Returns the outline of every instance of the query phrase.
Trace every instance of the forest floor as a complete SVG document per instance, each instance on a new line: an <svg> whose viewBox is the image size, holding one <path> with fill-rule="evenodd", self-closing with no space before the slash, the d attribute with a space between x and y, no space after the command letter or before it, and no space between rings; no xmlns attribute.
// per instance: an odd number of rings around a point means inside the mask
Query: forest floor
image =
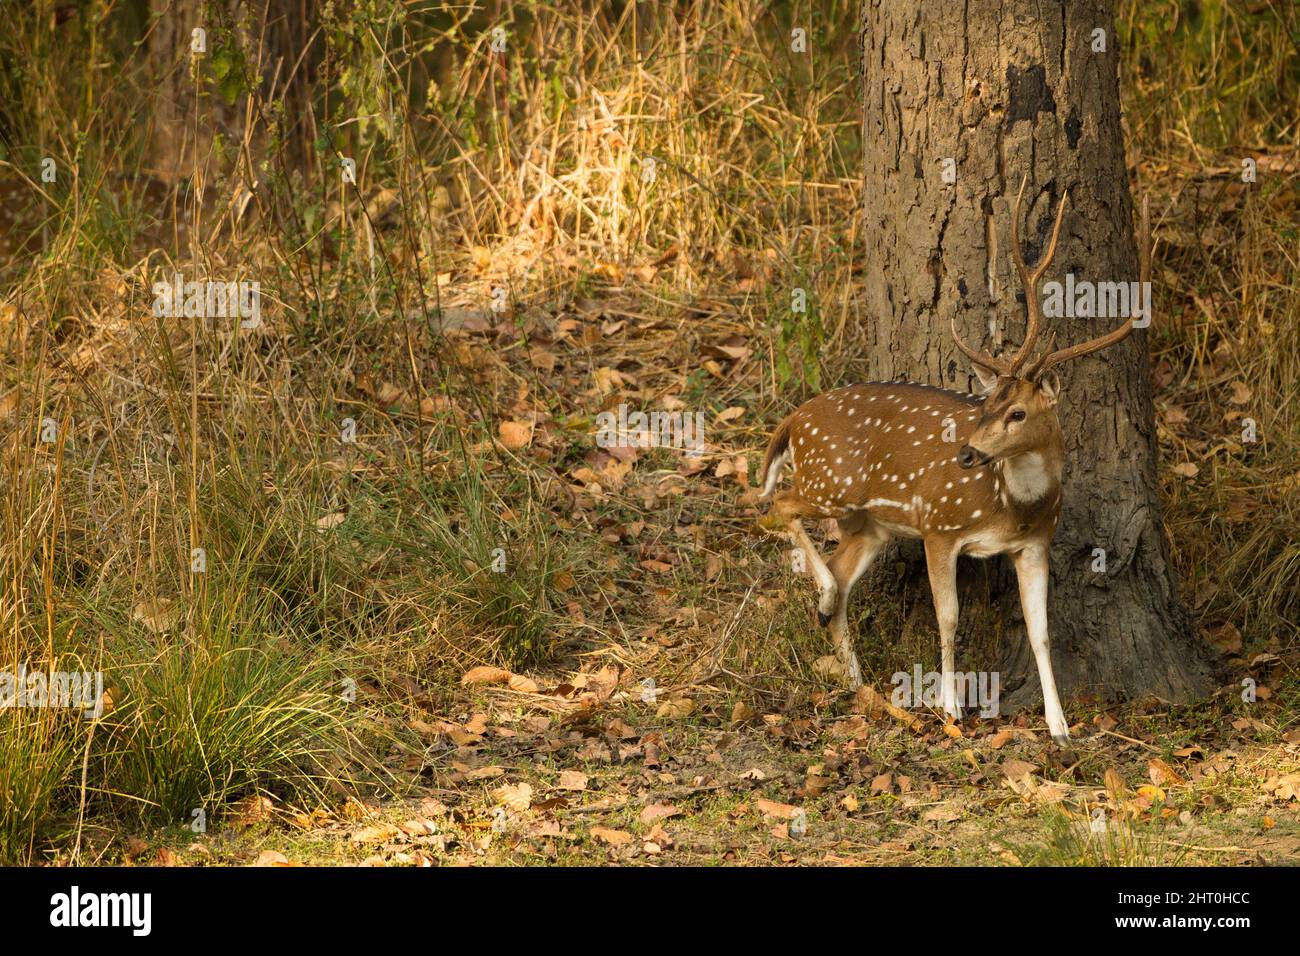
<svg viewBox="0 0 1300 956"><path fill-rule="evenodd" d="M1076 731L1069 751L1057 749L1035 721L968 721L960 731L931 717L913 731L884 714L857 713L848 694L828 694L799 712L728 716L704 707L686 718L661 717L609 666L571 676L539 694L484 687L465 694L465 711L429 729L440 737L410 781L420 796L348 801L339 813L296 813L262 797L243 800L221 832L200 836L178 829L126 841L118 861L143 865L494 865L635 863L645 865L1292 865L1300 863L1300 733L1292 729L1279 747L1268 724L1248 717L1226 722L1209 707L1175 716L1166 709L1107 712ZM1201 743L1173 747L1170 742L1193 738Z"/></svg>
<svg viewBox="0 0 1300 956"><path fill-rule="evenodd" d="M648 865L793 864L1103 865L1300 863L1300 738L1295 697L1296 650L1275 639L1243 652L1240 638L1210 649L1225 683L1210 701L1178 709L1154 699L1109 708L1088 700L1069 702L1073 741L1066 751L1051 743L1039 713L948 723L932 710L891 713L872 692L849 694L831 678L828 636L813 621L813 583L790 569L783 540L753 533L752 522L762 512L750 483L765 429L727 395L753 394L753 350L719 318L655 319L626 296L579 303L577 319L533 313L507 322L479 312L445 335L471 363L484 358L475 345L523 328L522 345L497 351L496 386L528 375L531 400L514 406L528 439L502 442L509 454L567 464L563 488L546 490L562 534L578 542L583 565L551 572L569 634L557 667L512 670L467 660L459 677L414 678L363 680L359 699L388 709L400 698L400 732L418 743L389 753L385 786L355 792L333 808L297 809L262 795L244 798L207 835L174 826L132 836L87 830L86 846L113 862L175 865L490 865L634 863ZM700 461L677 450L589 450L589 437L542 412L552 395L600 394L602 382L634 396L671 392L690 356L703 354L716 385L708 446ZM869 682L889 697L887 677L903 661L935 662L938 645L927 595L917 595L910 612L872 594L867 582L850 611ZM988 660L991 611L972 603L965 608L958 655L964 668ZM1254 679L1258 699L1244 701L1237 681Z"/></svg>

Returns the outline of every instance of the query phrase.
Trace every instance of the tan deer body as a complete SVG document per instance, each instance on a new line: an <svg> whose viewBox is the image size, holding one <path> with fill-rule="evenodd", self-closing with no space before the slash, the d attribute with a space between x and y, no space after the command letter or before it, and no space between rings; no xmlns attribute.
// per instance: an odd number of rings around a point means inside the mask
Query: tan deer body
<svg viewBox="0 0 1300 956"><path fill-rule="evenodd" d="M1047 626L1048 552L1060 513L1064 442L1056 412L1058 385L1042 377L1052 365L1111 345L1132 331L1133 319L1104 337L1045 355L1022 372L1036 343L1042 319L1036 288L1054 253L1066 201L1063 196L1049 246L1032 272L1021 261L1018 238L1019 195L1012 227L1013 256L1026 293L1029 317L1025 342L1011 358L994 357L956 344L972 359L986 391L979 396L908 382L868 383L836 389L805 402L779 425L770 440L762 472L765 498L772 498L786 462L793 467L793 488L775 495L767 526L786 529L808 560L819 588L818 617L829 626L850 686L861 684L860 669L847 628L846 612L850 591L885 544L894 536L922 538L941 640L943 710L960 717L955 685L956 563L960 555L983 557L1008 553L1016 569L1028 635L1039 672L1049 730L1058 743L1068 740L1068 729L1052 675ZM836 518L841 534L839 545L828 561L817 552L801 523L803 519ZM1149 224L1145 205L1142 220L1142 281L1149 281Z"/></svg>

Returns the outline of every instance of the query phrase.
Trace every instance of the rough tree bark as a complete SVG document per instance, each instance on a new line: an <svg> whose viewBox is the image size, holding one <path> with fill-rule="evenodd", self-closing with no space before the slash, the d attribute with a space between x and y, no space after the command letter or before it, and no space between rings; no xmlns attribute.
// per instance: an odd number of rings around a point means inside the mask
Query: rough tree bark
<svg viewBox="0 0 1300 956"><path fill-rule="evenodd" d="M1010 211L1022 177L1028 176L1020 228L1026 262L1033 263L1043 248L1061 192L1069 190L1069 205L1055 262L1045 279L1137 280L1133 211L1125 165L1112 0L864 0L862 23L867 337L870 376L973 389L977 384L948 332L950 316L970 344L997 352L1022 341L1025 302L1008 252ZM1120 345L1060 368L1063 390L1060 416L1067 446L1062 519L1053 545L1050 608L1053 663L1063 694L1095 693L1104 699L1152 693L1169 700L1186 700L1206 690L1207 673L1168 559L1158 497L1147 331L1137 331ZM1007 705L1014 708L1041 701L1023 625L1011 574L997 572L1007 624L999 651ZM1058 347L1100 335L1121 319L1049 318L1044 338L1055 328ZM1105 549L1105 572L1093 571L1095 547ZM1097 29L1104 31L1105 52L1093 52ZM945 182L945 160L957 177Z"/></svg>

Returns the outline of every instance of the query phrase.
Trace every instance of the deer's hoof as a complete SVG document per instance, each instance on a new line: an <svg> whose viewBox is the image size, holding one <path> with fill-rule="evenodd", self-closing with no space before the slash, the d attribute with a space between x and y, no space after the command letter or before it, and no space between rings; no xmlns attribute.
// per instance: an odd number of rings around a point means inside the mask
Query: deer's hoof
<svg viewBox="0 0 1300 956"><path fill-rule="evenodd" d="M818 624L822 627L828 626L832 618L832 614L824 613L819 609L817 613Z"/></svg>

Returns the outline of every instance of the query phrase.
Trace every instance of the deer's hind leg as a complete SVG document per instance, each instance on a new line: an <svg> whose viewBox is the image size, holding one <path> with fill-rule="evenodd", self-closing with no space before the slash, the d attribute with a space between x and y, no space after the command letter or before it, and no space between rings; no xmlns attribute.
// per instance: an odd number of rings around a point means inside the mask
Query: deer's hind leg
<svg viewBox="0 0 1300 956"><path fill-rule="evenodd" d="M847 626L847 607L853 588L889 539L889 534L864 514L840 519L841 541L827 564L836 584L836 602L830 621L830 628L837 657L844 667L850 688L855 689L862 684L861 669L852 644L852 637Z"/></svg>
<svg viewBox="0 0 1300 956"><path fill-rule="evenodd" d="M787 492L775 497L771 513L773 520L784 525L791 537L792 541L803 553L811 569L819 590L818 609L818 621L824 626L831 620L837 597L837 586L835 577L822 556L809 537L801 521L801 517L814 517L816 512L794 494Z"/></svg>

